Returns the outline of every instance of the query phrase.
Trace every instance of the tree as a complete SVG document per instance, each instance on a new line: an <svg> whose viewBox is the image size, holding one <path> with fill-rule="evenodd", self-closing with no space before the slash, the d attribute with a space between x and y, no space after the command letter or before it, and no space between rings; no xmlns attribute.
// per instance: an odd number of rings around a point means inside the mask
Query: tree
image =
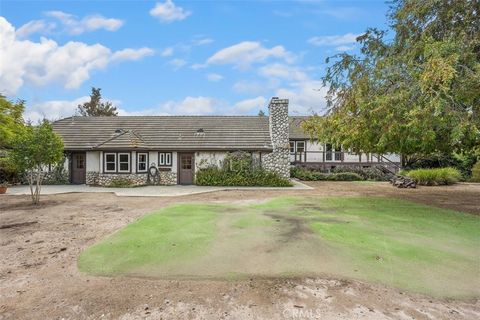
<svg viewBox="0 0 480 320"><path fill-rule="evenodd" d="M10 143L13 138L22 131L24 127L24 123L22 115L25 107L24 105L25 101L20 100L14 103L6 99L4 96L0 95L0 149L4 149L9 148Z"/></svg>
<svg viewBox="0 0 480 320"><path fill-rule="evenodd" d="M59 164L64 159L63 152L63 142L60 136L54 133L51 125L46 119L42 123L36 126L28 124L23 131L12 140L12 149L9 153L9 162L14 163L17 168L26 172L31 192L32 201L35 205L39 203L42 183L45 168Z"/></svg>
<svg viewBox="0 0 480 320"><path fill-rule="evenodd" d="M480 26L479 22L480 2L467 0L448 1L432 0L419 1L413 0L395 0L388 16L394 32L393 37L386 31L370 29L356 39L361 47L359 55L341 54L326 60L328 64L333 59L323 79L324 85L328 85L327 104L329 108L325 117L314 116L304 123L303 128L314 137L361 152L388 153L400 153L407 159L435 153L469 152L480 147Z"/></svg>
<svg viewBox="0 0 480 320"><path fill-rule="evenodd" d="M82 104L78 106L78 110L81 116L117 116L118 114L117 109L112 103L108 101L106 102L102 102L101 89L92 87L92 91L90 97L90 101Z"/></svg>
<svg viewBox="0 0 480 320"><path fill-rule="evenodd" d="M258 116L265 116L265 112L262 110L261 110L258 112Z"/></svg>
<svg viewBox="0 0 480 320"><path fill-rule="evenodd" d="M22 116L24 109L24 101L20 100L14 103L6 99L4 96L0 95L0 183L6 181L10 181L14 180L17 173L15 166L8 161L8 154L13 139L21 133L24 128L24 122Z"/></svg>

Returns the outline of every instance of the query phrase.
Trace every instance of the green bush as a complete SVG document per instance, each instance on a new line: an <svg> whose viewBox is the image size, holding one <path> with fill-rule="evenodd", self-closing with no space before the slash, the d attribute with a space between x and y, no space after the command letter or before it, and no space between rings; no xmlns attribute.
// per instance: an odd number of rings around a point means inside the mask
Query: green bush
<svg viewBox="0 0 480 320"><path fill-rule="evenodd" d="M375 167L364 168L356 166L357 167L337 167L331 171L334 173L339 173L348 172L355 173L362 177L364 181L365 180L384 181L389 181L390 178L389 175Z"/></svg>
<svg viewBox="0 0 480 320"><path fill-rule="evenodd" d="M450 185L455 183L459 181L462 177L460 171L454 168L449 167L445 168L419 169L412 170L407 172L406 175L414 180L417 184L422 185L430 186L435 185Z"/></svg>
<svg viewBox="0 0 480 320"><path fill-rule="evenodd" d="M470 181L475 182L480 182L480 161L479 161L473 166L472 171L472 176Z"/></svg>
<svg viewBox="0 0 480 320"><path fill-rule="evenodd" d="M364 180L359 174L350 172L341 172L339 173L333 173L328 176L328 180L335 181L360 181Z"/></svg>
<svg viewBox="0 0 480 320"><path fill-rule="evenodd" d="M126 178L114 178L107 187L126 188L134 186L133 182L130 180Z"/></svg>
<svg viewBox="0 0 480 320"><path fill-rule="evenodd" d="M204 186L259 186L282 187L289 187L293 185L289 180L282 177L275 173L260 169L245 170L239 171L227 170L223 168L215 167L207 167L199 170L196 174L196 184Z"/></svg>
<svg viewBox="0 0 480 320"><path fill-rule="evenodd" d="M317 171L305 169L306 168L298 168L296 167L291 169L291 176L300 180L305 181L360 181L365 179L362 176L354 172L338 172L329 174Z"/></svg>

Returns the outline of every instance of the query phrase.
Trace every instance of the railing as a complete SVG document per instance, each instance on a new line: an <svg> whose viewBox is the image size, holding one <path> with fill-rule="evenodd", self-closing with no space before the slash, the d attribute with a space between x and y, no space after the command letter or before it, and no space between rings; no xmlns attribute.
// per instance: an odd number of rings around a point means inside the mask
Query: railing
<svg viewBox="0 0 480 320"><path fill-rule="evenodd" d="M329 162L338 163L382 163L395 165L399 165L399 162L395 162L387 158L383 155L374 154L368 153L364 153L356 154L347 152L339 151L304 151L302 152L298 152L290 153L290 161L293 163L313 162L316 163L331 163Z"/></svg>

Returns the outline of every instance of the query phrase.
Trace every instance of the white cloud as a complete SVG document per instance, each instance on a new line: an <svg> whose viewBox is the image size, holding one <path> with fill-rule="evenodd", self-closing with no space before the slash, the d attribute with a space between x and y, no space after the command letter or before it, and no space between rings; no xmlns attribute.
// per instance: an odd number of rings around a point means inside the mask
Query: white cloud
<svg viewBox="0 0 480 320"><path fill-rule="evenodd" d="M173 47L168 47L164 49L163 49L161 53L161 56L166 57L172 56L174 52L174 51Z"/></svg>
<svg viewBox="0 0 480 320"><path fill-rule="evenodd" d="M144 57L153 55L155 53L152 49L145 47L137 49L128 48L121 50L115 52L112 56L112 61L119 61L134 60L138 60Z"/></svg>
<svg viewBox="0 0 480 320"><path fill-rule="evenodd" d="M359 34L347 33L343 35L320 36L313 37L308 40L308 44L309 43L316 46L336 46L347 45L356 43L356 38L361 35Z"/></svg>
<svg viewBox="0 0 480 320"><path fill-rule="evenodd" d="M252 64L255 63L263 62L270 58L281 58L288 62L293 61L293 55L286 50L283 46L277 46L270 48L266 48L259 42L245 41L220 50L210 57L207 61L208 64L232 64L242 69L247 68Z"/></svg>
<svg viewBox="0 0 480 320"><path fill-rule="evenodd" d="M71 14L60 11L49 11L44 14L47 16L59 20L63 26L66 32L73 35L78 35L90 31L94 31L100 29L104 29L108 31L115 31L119 29L124 23L122 20L113 18L106 18L100 15L95 15L87 16L79 20L78 18Z"/></svg>
<svg viewBox="0 0 480 320"><path fill-rule="evenodd" d="M55 82L62 83L67 90L77 88L90 77L91 72L104 68L114 59L118 61L125 60L136 60L150 53L149 48L142 48L137 51L133 49L126 49L115 52L100 44L90 45L80 42L69 42L64 45L60 45L56 42L42 37L39 42L17 39L14 27L4 18L0 16L0 58L0 92L7 95L14 95L20 87L27 83L40 86Z"/></svg>
<svg viewBox="0 0 480 320"><path fill-rule="evenodd" d="M268 78L276 78L295 81L305 81L308 77L305 72L301 71L298 67L295 67L280 63L273 63L275 64L270 64L260 67L258 73L262 76Z"/></svg>
<svg viewBox="0 0 480 320"><path fill-rule="evenodd" d="M30 106L28 104L25 112L25 119L31 121L35 123L43 119L56 120L74 115L75 115L78 105L90 100L89 96L84 96L73 100L55 100L38 103L34 104Z"/></svg>
<svg viewBox="0 0 480 320"><path fill-rule="evenodd" d="M233 108L233 113L238 114L247 114L254 109L258 109L259 110L266 106L267 101L265 97L261 96L258 96L258 97L250 99L243 100L236 103Z"/></svg>
<svg viewBox="0 0 480 320"><path fill-rule="evenodd" d="M214 42L214 40L210 38L200 38L192 40L191 45L194 46L200 46L209 44Z"/></svg>
<svg viewBox="0 0 480 320"><path fill-rule="evenodd" d="M175 21L179 21L183 20L189 16L191 12L184 9L175 5L172 0L167 0L163 3L156 3L155 7L150 10L150 15L151 15L157 18L161 21L166 23L170 23Z"/></svg>
<svg viewBox="0 0 480 320"><path fill-rule="evenodd" d="M192 97L188 96L181 101L168 101L161 105L158 111L169 114L186 115L206 115L215 113L215 107L221 104L216 100L212 98L208 97L198 96L200 97Z"/></svg>
<svg viewBox="0 0 480 320"><path fill-rule="evenodd" d="M224 77L222 75L215 73L209 73L207 76L207 80L211 82L217 82L223 79Z"/></svg>
<svg viewBox="0 0 480 320"><path fill-rule="evenodd" d="M344 46L339 46L334 49L337 51L349 51L354 49L354 47L353 46L349 46L343 45Z"/></svg>
<svg viewBox="0 0 480 320"><path fill-rule="evenodd" d="M182 59L176 58L177 59L173 59L168 62L169 65L173 66L175 70L177 70L186 65L187 63L188 62Z"/></svg>
<svg viewBox="0 0 480 320"><path fill-rule="evenodd" d="M292 83L289 88L281 88L276 91L275 96L286 98L290 100L289 108L290 114L298 114L305 115L312 114L312 112L323 114L326 109L326 102L325 98L328 89L324 87L322 81L310 80L296 83Z"/></svg>
<svg viewBox="0 0 480 320"><path fill-rule="evenodd" d="M30 35L36 33L40 33L44 34L49 32L53 30L56 26L56 24L52 22L47 22L43 20L32 20L18 28L16 32L16 36L20 38L26 38Z"/></svg>

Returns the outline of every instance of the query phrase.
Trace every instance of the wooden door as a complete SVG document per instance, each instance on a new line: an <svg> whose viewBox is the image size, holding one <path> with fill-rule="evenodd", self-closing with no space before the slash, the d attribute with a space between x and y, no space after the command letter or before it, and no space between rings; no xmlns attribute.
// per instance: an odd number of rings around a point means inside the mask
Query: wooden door
<svg viewBox="0 0 480 320"><path fill-rule="evenodd" d="M73 153L72 156L71 182L74 184L85 184L86 180L86 154L84 153Z"/></svg>
<svg viewBox="0 0 480 320"><path fill-rule="evenodd" d="M178 183L184 185L193 184L194 176L194 154L192 153L179 153L178 158Z"/></svg>

